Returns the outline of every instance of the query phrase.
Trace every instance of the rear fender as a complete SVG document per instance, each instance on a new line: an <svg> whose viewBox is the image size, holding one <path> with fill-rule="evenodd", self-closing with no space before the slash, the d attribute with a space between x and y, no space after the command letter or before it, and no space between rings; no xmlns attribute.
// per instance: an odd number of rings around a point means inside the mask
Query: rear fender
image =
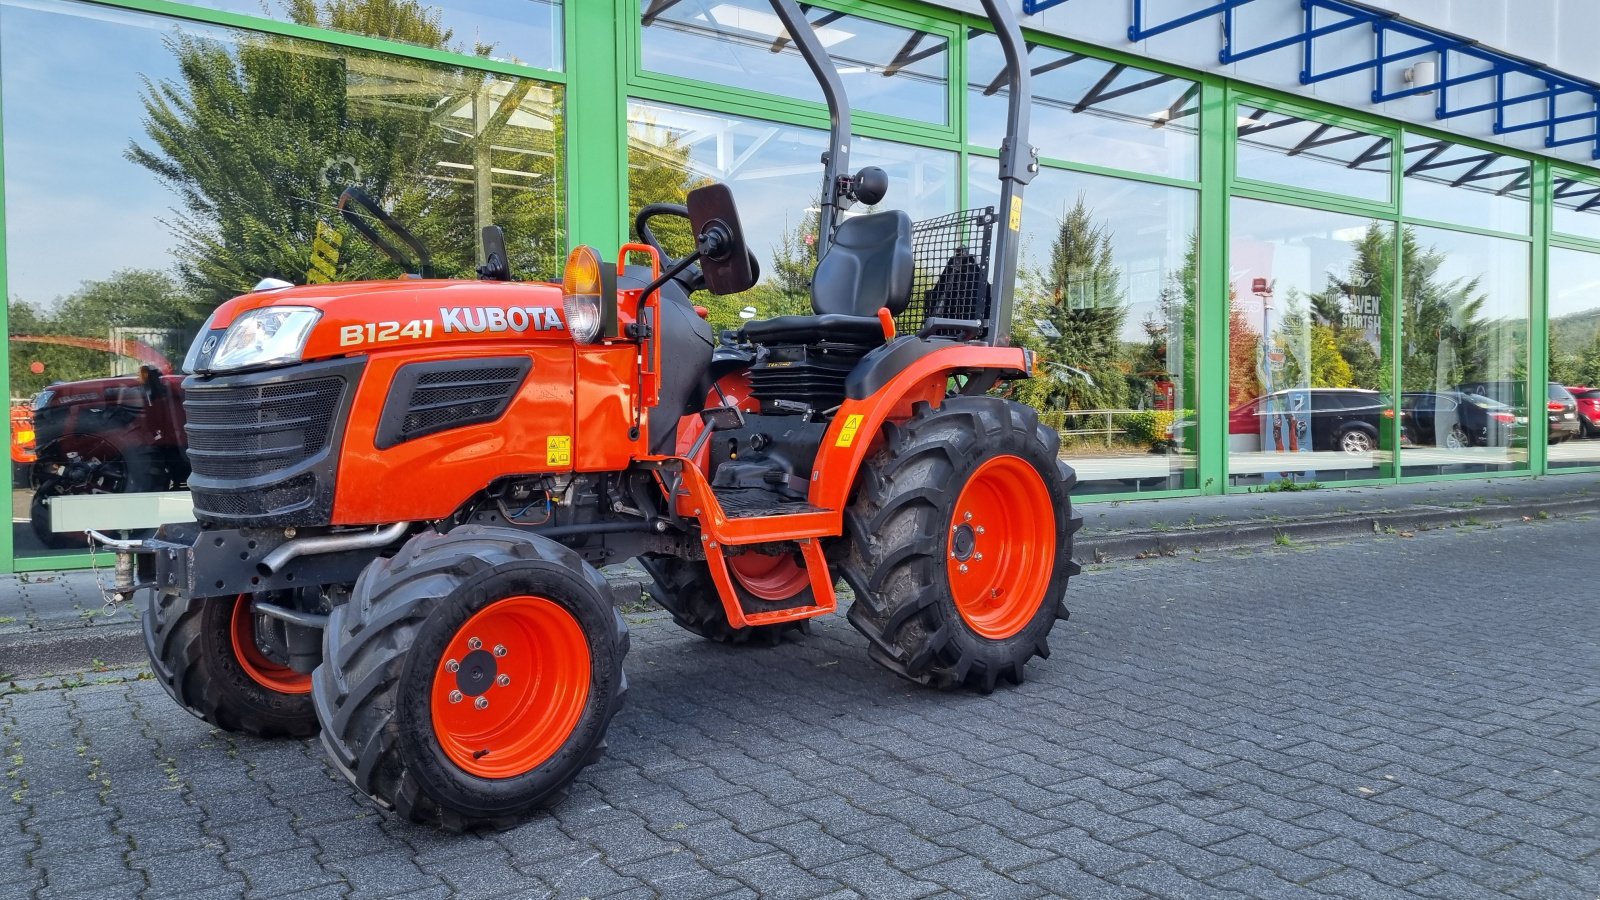
<svg viewBox="0 0 1600 900"><path fill-rule="evenodd" d="M1029 370L1028 352L1021 348L954 344L921 354L866 396L847 398L834 417L816 458L808 500L813 506L841 512L847 504L860 466L881 442L884 424L908 420L918 402L926 402L937 407L949 392L951 377L988 372L1011 378L1027 377Z"/></svg>

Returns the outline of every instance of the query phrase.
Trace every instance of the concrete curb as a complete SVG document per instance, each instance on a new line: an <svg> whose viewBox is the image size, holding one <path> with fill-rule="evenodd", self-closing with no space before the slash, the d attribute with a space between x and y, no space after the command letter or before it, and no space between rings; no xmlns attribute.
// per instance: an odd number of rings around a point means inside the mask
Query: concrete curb
<svg viewBox="0 0 1600 900"><path fill-rule="evenodd" d="M1090 531L1081 532L1075 546L1075 559L1084 564L1271 546L1283 536L1300 544L1367 537L1389 530L1410 531L1475 524L1499 524L1537 518L1600 514L1600 495L1569 500L1490 504L1461 509L1428 506L1353 515L1325 515L1277 522L1259 521L1097 535ZM77 672L97 667L112 669L145 665L145 654L138 623L120 623L0 635L0 675L15 678L47 672ZM649 581L642 573L626 570L608 574L615 604L620 608L646 602L642 594Z"/></svg>
<svg viewBox="0 0 1600 900"><path fill-rule="evenodd" d="M1573 516L1600 513L1600 497L1583 497L1570 500L1491 504L1468 508L1418 507L1352 515L1329 515L1277 522L1266 521L1126 532L1099 536L1087 532L1076 541L1074 557L1081 564L1250 548L1274 544L1283 536L1295 542L1306 543L1371 536L1388 530L1412 531L1480 524L1518 522L1528 519Z"/></svg>

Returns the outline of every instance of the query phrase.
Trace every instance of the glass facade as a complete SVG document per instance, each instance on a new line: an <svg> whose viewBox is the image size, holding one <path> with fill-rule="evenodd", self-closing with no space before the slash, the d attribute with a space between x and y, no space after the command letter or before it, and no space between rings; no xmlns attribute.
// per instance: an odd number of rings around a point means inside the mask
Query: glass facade
<svg viewBox="0 0 1600 900"><path fill-rule="evenodd" d="M401 267L353 238L334 207L345 187L360 186L429 246L436 275L469 276L481 257L481 226L502 225L517 278L554 279L572 242L614 246L644 204L678 201L707 180L731 184L763 279L747 293L702 301L716 326L807 309L828 118L817 85L765 0L630 0L622 5L555 0L187 0L0 0L6 360L11 403L12 531L0 536L0 569L84 563L82 537L37 527L52 496L182 489L181 357L215 304L269 276L297 283L404 275ZM1027 191L1012 334L1039 359L1038 376L1010 389L1042 410L1089 499L1258 490L1277 482L1365 483L1477 473L1538 474L1600 468L1600 173L1040 35L1030 35L1032 134L1043 167ZM976 18L933 6L824 0L801 7L845 83L856 112L850 167L878 165L891 177L884 208L905 208L916 221L999 202L996 162L1007 102L998 40ZM669 249L687 237L662 224Z"/></svg>
<svg viewBox="0 0 1600 900"><path fill-rule="evenodd" d="M33 409L27 465L14 454L12 547L18 556L83 550L83 535L50 530L47 501L62 494L156 492L181 486L189 473L182 442L181 360L212 308L268 276L297 283L395 277L401 269L352 235L336 209L346 187L361 187L431 247L435 275L469 276L477 265L479 229L490 222L506 228L513 270L528 278L558 278L565 251L561 85L275 35L172 20L87 3L0 3L0 87L3 97L10 389L14 405Z"/></svg>
<svg viewBox="0 0 1600 900"><path fill-rule="evenodd" d="M1330 481L1374 479L1391 475L1394 458L1392 362L1387 351L1392 333L1391 298L1396 257L1393 224L1360 216L1237 198L1231 204L1229 320L1229 470L1236 484L1262 484L1285 478Z"/></svg>

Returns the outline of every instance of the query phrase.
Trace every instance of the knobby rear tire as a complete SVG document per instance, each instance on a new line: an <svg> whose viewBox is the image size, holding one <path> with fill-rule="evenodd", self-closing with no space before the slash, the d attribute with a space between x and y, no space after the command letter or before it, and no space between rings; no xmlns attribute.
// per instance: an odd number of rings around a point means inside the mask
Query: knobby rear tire
<svg viewBox="0 0 1600 900"><path fill-rule="evenodd" d="M1058 458L1059 435L1040 424L1036 410L1008 399L981 397L948 397L938 409L920 402L907 422L886 427L882 447L863 465L846 521L848 554L841 570L856 595L847 619L868 638L870 658L909 680L938 688L971 687L988 693L1002 679L1015 684L1023 681L1025 664L1034 656L1049 657L1048 636L1056 621L1069 615L1063 602L1068 579L1080 569L1071 559L1072 537L1083 521L1072 515L1070 497L1076 474ZM1040 475L1050 499L1055 547L1046 556L1052 565L1043 595L1016 632L999 638L984 637L963 614L952 591L946 563L953 553L951 524L958 498L974 473L987 462L1003 456L1022 458ZM1019 510L986 510L983 515L1020 515Z"/></svg>

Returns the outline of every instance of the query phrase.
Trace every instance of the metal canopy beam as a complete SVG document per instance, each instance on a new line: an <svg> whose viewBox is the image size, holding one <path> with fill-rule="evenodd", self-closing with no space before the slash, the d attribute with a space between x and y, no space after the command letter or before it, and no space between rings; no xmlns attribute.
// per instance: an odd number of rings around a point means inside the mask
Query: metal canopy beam
<svg viewBox="0 0 1600 900"><path fill-rule="evenodd" d="M1160 21L1147 17L1147 0L1131 0L1130 40L1135 43L1203 21L1221 18L1220 62L1225 65L1282 50L1298 49L1302 60L1300 82L1307 85L1348 76L1369 74L1373 79L1372 103L1378 104L1402 98L1436 93L1436 119L1492 112L1495 135L1544 129L1546 149L1588 143L1594 159L1600 159L1600 84L1556 71L1542 64L1483 46L1468 38L1422 25L1387 10L1376 9L1353 0L1265 0L1283 5L1298 1L1302 14L1300 32L1251 47L1235 47L1233 42L1235 11L1260 0L1210 0L1203 8ZM1366 58L1321 71L1315 67L1318 39L1362 27L1371 28L1374 40ZM1387 85L1391 66L1430 55L1438 56L1433 80L1392 91ZM1482 83L1493 78L1494 100L1452 109L1449 90ZM1067 0L1023 0L1024 13L1035 14L1062 4ZM1543 106L1530 117L1508 125L1507 111L1537 103ZM1508 91L1507 76L1518 76L1541 84L1536 90ZM1575 95L1587 101L1576 109L1558 110L1558 99ZM1561 126L1583 125L1577 134ZM1451 74L1452 66L1472 69Z"/></svg>

